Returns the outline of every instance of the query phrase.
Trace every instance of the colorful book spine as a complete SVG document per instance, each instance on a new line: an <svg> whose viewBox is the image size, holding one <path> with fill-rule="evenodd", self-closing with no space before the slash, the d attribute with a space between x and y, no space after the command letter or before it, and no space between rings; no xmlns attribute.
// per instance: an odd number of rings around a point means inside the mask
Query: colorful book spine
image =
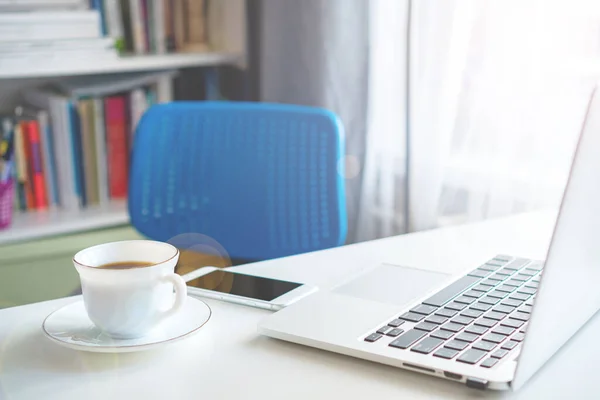
<svg viewBox="0 0 600 400"><path fill-rule="evenodd" d="M173 0L173 12L172 10L173 15L174 37L175 47L177 51L181 51L185 47L186 39L186 27L185 4L185 0Z"/></svg>
<svg viewBox="0 0 600 400"><path fill-rule="evenodd" d="M149 0L152 4L150 18L152 22L153 30L151 31L154 42L154 51L158 54L162 54L166 53L165 21L166 17L165 16L166 11L164 7L164 0Z"/></svg>
<svg viewBox="0 0 600 400"><path fill-rule="evenodd" d="M104 0L103 3L105 17L107 30L107 34L111 37L115 39L115 47L119 53L123 53L125 50L124 31L123 16L121 10L121 5L119 4L119 0Z"/></svg>
<svg viewBox="0 0 600 400"><path fill-rule="evenodd" d="M136 54L144 54L146 51L146 47L145 32L142 8L141 0L129 0L131 24L133 37L133 47Z"/></svg>
<svg viewBox="0 0 600 400"><path fill-rule="evenodd" d="M103 0L90 0L90 8L98 11L100 20L100 27L102 36L106 36L108 32L107 28L107 24L105 11L103 5Z"/></svg>
<svg viewBox="0 0 600 400"><path fill-rule="evenodd" d="M81 139L83 154L82 164L83 168L83 174L85 178L85 192L88 205L99 204L97 164L96 160L95 137L94 105L92 99L83 99L78 102L78 109L81 125Z"/></svg>
<svg viewBox="0 0 600 400"><path fill-rule="evenodd" d="M50 206L57 206L59 203L58 189L56 165L54 145L54 138L50 124L48 112L44 110L38 112L38 120L40 131L40 139L42 151L42 157L44 169L44 174L49 207Z"/></svg>
<svg viewBox="0 0 600 400"><path fill-rule="evenodd" d="M69 119L69 128L72 156L74 164L73 166L75 189L77 195L81 206L83 207L87 205L87 200L85 188L85 178L83 170L83 150L81 140L81 124L78 112L76 106L73 102L70 101L67 103Z"/></svg>
<svg viewBox="0 0 600 400"><path fill-rule="evenodd" d="M174 0L163 0L164 18L164 34L165 48L166 52L172 52L176 50L175 33L174 10Z"/></svg>
<svg viewBox="0 0 600 400"><path fill-rule="evenodd" d="M186 0L186 39L185 49L189 51L200 51L205 48L207 39L206 34L205 0Z"/></svg>
<svg viewBox="0 0 600 400"><path fill-rule="evenodd" d="M126 96L112 96L105 99L105 117L107 144L109 179L109 189L110 197L114 199L123 198L127 197L128 179L128 154L127 141L128 133Z"/></svg>
<svg viewBox="0 0 600 400"><path fill-rule="evenodd" d="M130 139L129 137L130 148L132 148L134 138L136 129L139 122L143 115L146 111L148 107L147 101L146 94L143 88L139 88L134 90L130 94L130 111L131 109Z"/></svg>
<svg viewBox="0 0 600 400"><path fill-rule="evenodd" d="M145 48L147 52L155 53L154 38L154 34L153 36L154 28L154 22L151 17L152 13L152 4L151 0L141 0L142 18L144 26L144 32Z"/></svg>
<svg viewBox="0 0 600 400"><path fill-rule="evenodd" d="M22 161L25 165L24 169L25 173L22 181L24 185L26 208L32 210L36 208L35 203L34 189L32 175L33 168L32 161L32 153L30 140L29 127L28 123L25 121L20 121L19 125L21 129L22 144L23 148Z"/></svg>
<svg viewBox="0 0 600 400"><path fill-rule="evenodd" d="M106 137L106 131L104 105L103 99L95 97L94 102L95 137L96 143L96 157L98 177L98 192L100 204L107 204L110 198L109 195L108 166L107 160Z"/></svg>
<svg viewBox="0 0 600 400"><path fill-rule="evenodd" d="M124 50L127 52L135 52L134 37L134 29L132 24L131 11L131 7L130 3L137 0L121 0L119 3L120 8L123 27L123 36Z"/></svg>
<svg viewBox="0 0 600 400"><path fill-rule="evenodd" d="M26 121L30 150L30 179L34 198L33 200L35 209L44 209L48 207L46 186L43 167L42 152L41 146L39 125L37 121Z"/></svg>
<svg viewBox="0 0 600 400"><path fill-rule="evenodd" d="M27 175L27 169L24 146L22 128L20 124L16 123L14 127L13 135L14 135L14 150L15 164L15 176L17 184L16 186L18 209L25 212L27 209L26 199L24 187Z"/></svg>

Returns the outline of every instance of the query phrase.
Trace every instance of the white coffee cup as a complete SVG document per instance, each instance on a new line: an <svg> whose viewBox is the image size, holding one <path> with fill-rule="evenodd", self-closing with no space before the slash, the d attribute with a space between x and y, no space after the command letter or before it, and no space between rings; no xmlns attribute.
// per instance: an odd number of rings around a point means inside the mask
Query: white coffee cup
<svg viewBox="0 0 600 400"><path fill-rule="evenodd" d="M184 280L174 272L179 256L179 250L168 243L146 240L132 240L102 244L82 250L74 256L73 261L80 277L85 308L91 321L106 334L119 339L126 339L142 337L183 308L187 297L187 287ZM132 261L150 263L154 265L139 268L119 269L97 268L107 264Z"/></svg>

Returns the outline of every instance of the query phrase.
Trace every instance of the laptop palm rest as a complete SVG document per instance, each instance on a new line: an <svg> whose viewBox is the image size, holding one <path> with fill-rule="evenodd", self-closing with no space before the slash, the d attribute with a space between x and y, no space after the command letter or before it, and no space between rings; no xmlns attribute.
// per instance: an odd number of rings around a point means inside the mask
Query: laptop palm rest
<svg viewBox="0 0 600 400"><path fill-rule="evenodd" d="M448 274L390 264L381 264L360 273L333 289L334 293L390 304L401 306L437 288L450 278Z"/></svg>

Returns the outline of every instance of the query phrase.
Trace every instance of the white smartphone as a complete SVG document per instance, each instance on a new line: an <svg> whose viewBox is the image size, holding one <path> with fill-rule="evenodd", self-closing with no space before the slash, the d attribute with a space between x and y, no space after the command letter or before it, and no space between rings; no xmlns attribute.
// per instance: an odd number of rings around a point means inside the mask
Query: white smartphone
<svg viewBox="0 0 600 400"><path fill-rule="evenodd" d="M279 280L235 272L230 270L211 267L203 267L182 276L187 283L189 294L260 308L272 310L279 310L316 291L316 287L294 282Z"/></svg>

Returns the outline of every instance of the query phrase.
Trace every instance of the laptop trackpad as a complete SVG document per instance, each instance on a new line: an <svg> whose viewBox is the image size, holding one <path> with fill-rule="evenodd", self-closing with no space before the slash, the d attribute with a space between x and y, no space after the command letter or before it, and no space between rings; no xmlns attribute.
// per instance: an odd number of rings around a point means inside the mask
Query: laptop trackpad
<svg viewBox="0 0 600 400"><path fill-rule="evenodd" d="M390 304L403 305L418 297L422 297L428 292L436 288L449 279L450 275L438 272L424 270L390 264L381 264L364 272L332 290L337 293Z"/></svg>

